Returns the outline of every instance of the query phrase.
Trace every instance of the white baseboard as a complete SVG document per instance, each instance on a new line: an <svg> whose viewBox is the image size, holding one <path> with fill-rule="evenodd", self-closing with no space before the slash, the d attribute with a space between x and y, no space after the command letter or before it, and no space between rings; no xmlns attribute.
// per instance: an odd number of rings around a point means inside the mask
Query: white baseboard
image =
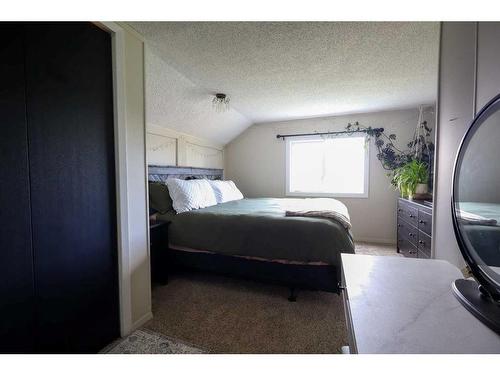
<svg viewBox="0 0 500 375"><path fill-rule="evenodd" d="M356 242L364 242L373 243L390 245L394 245L396 244L396 240L394 239L380 238L374 237L357 237L353 239Z"/></svg>
<svg viewBox="0 0 500 375"><path fill-rule="evenodd" d="M153 316L152 312L149 312L145 314L140 318L134 322L133 321L131 332L139 328L147 322L153 318Z"/></svg>

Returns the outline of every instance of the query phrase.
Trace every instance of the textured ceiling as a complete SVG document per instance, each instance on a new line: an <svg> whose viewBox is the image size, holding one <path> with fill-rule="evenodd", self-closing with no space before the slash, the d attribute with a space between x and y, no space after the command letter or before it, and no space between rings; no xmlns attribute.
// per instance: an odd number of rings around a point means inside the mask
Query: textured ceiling
<svg viewBox="0 0 500 375"><path fill-rule="evenodd" d="M250 120L237 111L231 108L227 113L216 113L212 108L210 93L196 85L164 61L152 46L146 49L145 61L146 69L146 123L172 129L224 145L230 141L252 124Z"/></svg>
<svg viewBox="0 0 500 375"><path fill-rule="evenodd" d="M432 103L436 100L439 27L439 23L349 22L336 22L318 23L312 22L290 23L237 22L130 22L131 26L143 35L159 56L196 86L208 93L223 92L230 96L232 107L253 123L311 117L412 107L425 103Z"/></svg>

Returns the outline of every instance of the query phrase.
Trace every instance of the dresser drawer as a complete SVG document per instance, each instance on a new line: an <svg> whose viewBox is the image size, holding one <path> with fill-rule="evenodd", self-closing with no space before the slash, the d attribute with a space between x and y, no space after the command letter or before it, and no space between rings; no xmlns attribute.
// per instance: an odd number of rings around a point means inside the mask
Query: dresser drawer
<svg viewBox="0 0 500 375"><path fill-rule="evenodd" d="M418 228L425 233L430 236L432 235L432 214L426 212L420 209L418 212Z"/></svg>
<svg viewBox="0 0 500 375"><path fill-rule="evenodd" d="M406 257L418 258L417 257L417 248L410 242L405 238L403 237L398 237L398 248L400 253Z"/></svg>
<svg viewBox="0 0 500 375"><path fill-rule="evenodd" d="M418 236L418 250L424 253L427 257L431 257L431 237L421 231L419 231Z"/></svg>
<svg viewBox="0 0 500 375"><path fill-rule="evenodd" d="M398 204L398 216L417 227L418 225L418 208L413 206L408 203L406 203L399 199Z"/></svg>
<svg viewBox="0 0 500 375"><path fill-rule="evenodd" d="M404 198L399 198L397 202L397 243L399 252L406 257L421 258L431 258L432 216L432 207L425 205L422 201L414 200L408 200Z"/></svg>
<svg viewBox="0 0 500 375"><path fill-rule="evenodd" d="M400 218L398 220L398 238L403 237L410 242L415 246L417 246L418 242L418 231L417 227L412 225L404 220Z"/></svg>

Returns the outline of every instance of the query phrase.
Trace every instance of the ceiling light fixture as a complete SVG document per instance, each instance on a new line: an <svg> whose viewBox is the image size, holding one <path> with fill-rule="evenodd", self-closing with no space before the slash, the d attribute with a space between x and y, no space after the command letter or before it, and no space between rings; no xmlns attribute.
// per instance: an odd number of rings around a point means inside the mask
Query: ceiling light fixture
<svg viewBox="0 0 500 375"><path fill-rule="evenodd" d="M214 110L218 113L222 113L225 112L229 110L229 104L230 100L227 96L226 94L221 93L217 93L213 99L212 102Z"/></svg>

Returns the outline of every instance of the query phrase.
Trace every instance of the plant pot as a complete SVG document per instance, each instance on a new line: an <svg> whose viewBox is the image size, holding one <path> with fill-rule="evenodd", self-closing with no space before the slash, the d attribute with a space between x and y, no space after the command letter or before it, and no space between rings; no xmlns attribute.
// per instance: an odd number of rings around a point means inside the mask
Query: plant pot
<svg viewBox="0 0 500 375"><path fill-rule="evenodd" d="M420 183L421 184L417 184L417 186L415 190L415 194L422 195L427 194L428 192L428 186L429 185Z"/></svg>

